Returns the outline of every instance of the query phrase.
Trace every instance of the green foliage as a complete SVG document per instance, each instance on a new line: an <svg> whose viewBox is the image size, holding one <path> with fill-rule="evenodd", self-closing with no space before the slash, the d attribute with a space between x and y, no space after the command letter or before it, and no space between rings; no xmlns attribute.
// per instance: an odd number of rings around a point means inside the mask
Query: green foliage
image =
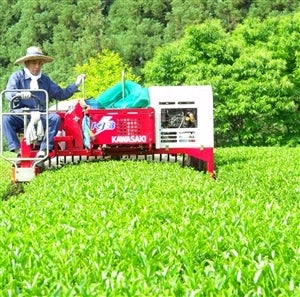
<svg viewBox="0 0 300 297"><path fill-rule="evenodd" d="M187 28L185 35L181 40L157 50L153 60L148 62L144 68L145 79L148 85L180 84L187 85L209 84L213 86L215 109L215 136L217 146L236 145L296 145L299 141L300 122L299 117L299 98L297 94L300 89L298 73L299 64L299 45L298 40L300 32L300 14L269 19L262 23L258 23L254 20L249 20L231 33L226 33L219 21L212 20L200 25Z"/></svg>
<svg viewBox="0 0 300 297"><path fill-rule="evenodd" d="M168 14L168 25L165 29L164 39L168 41L173 41L179 38L183 37L185 28L191 25L202 24L206 20L214 18L218 19L222 22L222 26L228 30L232 29L245 18L249 9L250 5L249 1L237 0L232 0L218 1L213 0L201 1L190 0L186 1L178 0L172 0L172 10Z"/></svg>
<svg viewBox="0 0 300 297"><path fill-rule="evenodd" d="M212 180L206 175L188 168L181 168L178 164L162 163L149 163L142 161L113 161L82 164L45 172L23 187L26 192L1 203L0 212L0 290L3 296L205 296L298 296L300 292L299 232L300 148L239 148L216 149L217 180Z"/></svg>
<svg viewBox="0 0 300 297"><path fill-rule="evenodd" d="M76 66L77 73L86 73L86 80L85 85L87 98L95 97L113 85L120 82L122 79L122 70L124 72L126 79L131 80L138 82L140 78L133 74L132 68L127 64L123 62L119 54L111 52L107 50L103 50L102 52L96 55L96 57L91 57L85 64Z"/></svg>
<svg viewBox="0 0 300 297"><path fill-rule="evenodd" d="M52 79L60 83L68 84L74 80L74 68L76 64L85 62L90 56L94 56L101 48L102 21L101 12L101 4L96 0L66 1L68 0L58 1L37 0L35 1L19 0L17 1L11 1L3 7L4 12L3 14L5 23L2 23L3 37L1 33L2 42L0 48L1 57L7 57L2 59L1 68L1 82L2 88L5 87L9 74L17 68L12 65L14 61L25 54L26 48L32 45L41 46L45 53L54 57L55 59L54 63L45 65L44 70Z"/></svg>
<svg viewBox="0 0 300 297"><path fill-rule="evenodd" d="M185 29L188 25L199 24L210 18L218 18L221 22L226 31L234 29L238 24L243 22L249 16L263 19L270 15L281 15L295 11L299 8L299 1L295 0L286 1L282 0L270 1L260 0L256 1L230 0L219 1L211 0L204 1L190 0L157 0L153 1L141 0L123 0L109 1L87 0L74 1L66 0L37 0L33 1L21 0L2 0L0 8L2 25L0 29L0 85L4 88L10 73L15 69L12 63L16 58L20 57L28 46L35 45L41 46L46 53L55 57L55 64L46 65L45 70L56 82L67 84L74 77L74 65L86 63L89 57L93 57L105 48L120 54L123 59L133 67L135 73L139 73L145 62L151 59L156 48L170 41L176 40L182 37Z"/></svg>
<svg viewBox="0 0 300 297"><path fill-rule="evenodd" d="M255 1L233 0L214 1L183 0L157 0L153 1L139 0L106 1L90 0L71 1L67 0L54 1L42 0L29 1L25 0L2 0L0 7L2 25L0 29L0 87L4 90L9 76L17 67L13 65L14 60L23 55L29 45L40 45L45 53L54 57L56 62L45 65L43 71L59 84L65 86L75 80L76 65L87 65L90 58L97 58L104 48L119 55L135 75L139 75L143 84L169 84L173 85L210 83L214 87L216 124L216 145L262 145L285 144L294 145L299 143L299 90L300 86L299 57L299 13L291 13L299 10L299 0ZM92 96L120 79L115 78L110 81L108 69L107 80L103 88L85 89ZM89 80L97 80L98 76L93 77L89 75L87 79L88 88L100 85L100 81L89 84ZM250 98L255 98L255 104L244 103ZM255 58L252 64L248 57L253 54ZM165 46L167 41L175 41L174 44ZM242 87L236 77L244 80ZM266 61L268 68L260 66ZM141 70L147 61L145 72ZM141 73L146 73L145 81ZM152 60L155 49L157 53ZM106 73L100 72L106 78ZM276 17L266 18L271 15Z"/></svg>
<svg viewBox="0 0 300 297"><path fill-rule="evenodd" d="M170 8L169 0L138 1L126 0L115 0L111 5L107 19L107 25L105 30L104 45L108 48L119 53L125 61L137 69L143 66L145 62L151 58L154 50L157 46L161 44L163 32L165 25L165 14Z"/></svg>
<svg viewBox="0 0 300 297"><path fill-rule="evenodd" d="M0 201L6 197L4 197L6 194L7 190L10 185L12 178L12 170L11 163L3 160L5 159L0 158Z"/></svg>
<svg viewBox="0 0 300 297"><path fill-rule="evenodd" d="M280 0L269 1L261 0L254 0L256 1L251 1L251 5L249 7L248 17L256 17L265 18L268 16L276 16L281 15L286 13L290 13L299 9L299 1L297 0L288 0L290 1Z"/></svg>

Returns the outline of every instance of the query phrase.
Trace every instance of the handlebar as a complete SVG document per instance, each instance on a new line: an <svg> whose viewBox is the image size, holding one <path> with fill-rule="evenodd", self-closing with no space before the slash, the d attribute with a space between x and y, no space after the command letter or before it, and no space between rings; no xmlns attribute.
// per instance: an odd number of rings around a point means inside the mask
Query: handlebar
<svg viewBox="0 0 300 297"><path fill-rule="evenodd" d="M33 94L31 94L31 98L29 99L23 99L21 98L21 94L17 93L18 94L14 95L10 101L10 108L11 110L17 108L17 103L18 104L19 104L21 100L27 100L34 99L35 103L35 108L40 111L41 105L39 97ZM16 105L14 105L15 103Z"/></svg>

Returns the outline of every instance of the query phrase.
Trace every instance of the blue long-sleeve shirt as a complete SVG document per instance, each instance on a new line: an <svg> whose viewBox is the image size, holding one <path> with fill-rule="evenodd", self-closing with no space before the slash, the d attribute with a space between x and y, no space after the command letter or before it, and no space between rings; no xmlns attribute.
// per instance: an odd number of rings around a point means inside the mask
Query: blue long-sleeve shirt
<svg viewBox="0 0 300 297"><path fill-rule="evenodd" d="M69 85L65 88L62 88L55 83L46 75L42 73L40 78L38 80L39 89L45 90L48 94L49 100L54 99L60 100L64 100L70 98L78 89L75 83ZM30 84L31 80L30 76L25 73L24 68L13 73L10 77L7 84L6 88L7 90L22 89L30 89ZM18 109L26 107L31 108L36 108L36 100L32 99L25 99L20 101L13 109ZM40 101L40 110L44 111L46 107L46 96L44 92L33 91L32 94L38 97ZM6 95L7 99L11 101L15 93L11 92L7 92Z"/></svg>

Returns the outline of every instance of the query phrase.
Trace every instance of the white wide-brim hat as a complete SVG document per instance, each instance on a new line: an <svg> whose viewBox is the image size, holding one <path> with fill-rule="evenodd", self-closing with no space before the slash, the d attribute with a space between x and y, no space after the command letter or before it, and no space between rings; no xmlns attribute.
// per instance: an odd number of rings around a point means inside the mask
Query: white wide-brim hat
<svg viewBox="0 0 300 297"><path fill-rule="evenodd" d="M41 49L40 48L35 46L32 46L28 48L27 49L26 55L20 58L15 61L15 64L21 64L27 61L32 60L41 60L45 62L45 63L50 62L51 62L55 59L53 57L47 56L43 54Z"/></svg>

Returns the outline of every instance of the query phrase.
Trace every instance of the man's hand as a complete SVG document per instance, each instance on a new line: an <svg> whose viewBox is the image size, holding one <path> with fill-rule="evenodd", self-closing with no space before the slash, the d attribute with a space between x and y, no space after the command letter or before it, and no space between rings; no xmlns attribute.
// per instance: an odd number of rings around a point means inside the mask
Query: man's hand
<svg viewBox="0 0 300 297"><path fill-rule="evenodd" d="M18 93L18 95L19 95L21 99L30 99L32 95L31 96L31 92L27 91L23 92Z"/></svg>
<svg viewBox="0 0 300 297"><path fill-rule="evenodd" d="M84 74L80 74L79 76L78 74L77 80L76 78L75 85L78 87L81 83L82 85L82 83L84 80L86 75Z"/></svg>

